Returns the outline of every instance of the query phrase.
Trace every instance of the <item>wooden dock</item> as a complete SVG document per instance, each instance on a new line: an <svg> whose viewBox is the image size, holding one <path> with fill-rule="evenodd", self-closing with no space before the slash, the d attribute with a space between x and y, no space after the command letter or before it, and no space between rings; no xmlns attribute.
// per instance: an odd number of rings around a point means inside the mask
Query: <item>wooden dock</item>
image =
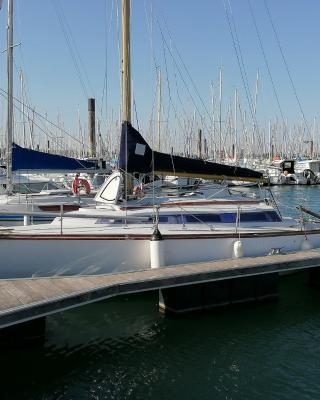
<svg viewBox="0 0 320 400"><path fill-rule="evenodd" d="M90 276L58 277L5 280L0 280L0 328L3 328L40 318L58 312L115 296L152 290L169 288L239 278L310 268L320 266L320 248L296 253L249 258L243 258L235 260L223 260L174 266L163 268L116 274Z"/></svg>

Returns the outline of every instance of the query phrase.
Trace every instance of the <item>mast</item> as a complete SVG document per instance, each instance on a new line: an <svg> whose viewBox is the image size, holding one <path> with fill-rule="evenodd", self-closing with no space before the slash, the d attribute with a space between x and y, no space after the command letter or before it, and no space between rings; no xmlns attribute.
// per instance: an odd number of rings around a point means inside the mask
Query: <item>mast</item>
<svg viewBox="0 0 320 400"><path fill-rule="evenodd" d="M157 78L157 82L158 94L157 92L158 98L158 103L157 122L157 127L158 145L158 151L160 151L161 147L161 103L162 99L161 98L161 71L162 70L158 69Z"/></svg>
<svg viewBox="0 0 320 400"><path fill-rule="evenodd" d="M13 132L13 0L8 0L8 14L7 37L7 94L8 98L7 107L7 161L6 165L7 169L7 193L11 194L13 189L12 180L12 154Z"/></svg>
<svg viewBox="0 0 320 400"><path fill-rule="evenodd" d="M257 150L256 145L257 139L256 141L257 129L257 121L256 117L257 113L257 102L258 98L259 82L259 68L257 71L255 87L254 106L253 112L254 118L253 123L252 142L252 156Z"/></svg>
<svg viewBox="0 0 320 400"><path fill-rule="evenodd" d="M125 135L127 136L128 125L131 125L131 75L130 44L130 0L122 0L122 129L125 129ZM133 192L133 176L127 173L127 164L123 175L124 187L124 194L127 201L129 196ZM128 148L127 139L125 140L126 146L125 150L126 154L126 160L128 160Z"/></svg>
<svg viewBox="0 0 320 400"><path fill-rule="evenodd" d="M202 159L202 131L200 128L198 131L198 158L201 159Z"/></svg>
<svg viewBox="0 0 320 400"><path fill-rule="evenodd" d="M271 164L272 158L272 143L271 126L271 122L270 119L268 124L269 140L269 164Z"/></svg>
<svg viewBox="0 0 320 400"><path fill-rule="evenodd" d="M219 150L218 161L221 162L222 154L221 155L222 149L222 90L223 82L222 66L220 67L219 76Z"/></svg>
<svg viewBox="0 0 320 400"><path fill-rule="evenodd" d="M130 0L122 0L122 121L127 122L131 124L131 71L130 64L131 66L130 53Z"/></svg>
<svg viewBox="0 0 320 400"><path fill-rule="evenodd" d="M212 81L211 84L211 98L212 116L212 128L210 144L211 148L211 156L214 160L215 159L217 155L216 152L216 143L215 138L216 140L215 123L215 109L214 90L214 85Z"/></svg>
<svg viewBox="0 0 320 400"><path fill-rule="evenodd" d="M25 106L24 87L24 78L23 73L21 68L20 71L20 79L21 105L21 118L22 122L23 140L23 146L26 147L26 131L25 110Z"/></svg>
<svg viewBox="0 0 320 400"><path fill-rule="evenodd" d="M238 157L237 150L238 145L237 130L237 117L238 99L238 94L236 89L235 88L234 99L234 151L233 156L235 163L237 160L237 155Z"/></svg>
<svg viewBox="0 0 320 400"><path fill-rule="evenodd" d="M312 135L311 140L311 148L310 146L311 159L313 159L314 147L314 142L316 130L316 116L314 116L313 125Z"/></svg>

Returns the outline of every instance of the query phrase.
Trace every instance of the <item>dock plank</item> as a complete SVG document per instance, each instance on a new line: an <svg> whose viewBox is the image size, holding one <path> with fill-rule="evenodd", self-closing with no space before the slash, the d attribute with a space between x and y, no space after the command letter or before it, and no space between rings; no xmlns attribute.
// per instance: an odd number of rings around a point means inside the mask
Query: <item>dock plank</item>
<svg viewBox="0 0 320 400"><path fill-rule="evenodd" d="M239 278L254 275L315 267L320 266L320 249L314 249L294 253L274 255L270 256L233 259L169 266L164 268L136 271L117 274L68 276L38 277L23 279L0 280L0 328L43 316L74 307L118 295L158 289L212 281L224 279Z"/></svg>
<svg viewBox="0 0 320 400"><path fill-rule="evenodd" d="M20 286L21 286L20 282L16 282L10 281L12 282L8 282L5 289L10 295L10 297L12 297L16 299L22 305L29 302L30 301L30 297L29 296Z"/></svg>
<svg viewBox="0 0 320 400"><path fill-rule="evenodd" d="M52 296L57 296L64 293L65 291L59 288L55 282L54 284L54 280L48 280L48 278L38 279L40 278L34 278L36 279L32 279L28 280L28 284L34 291L38 293L38 296L43 298L46 299Z"/></svg>
<svg viewBox="0 0 320 400"><path fill-rule="evenodd" d="M0 292L0 311L8 309L17 305L17 300L14 295L13 295L5 289L1 289Z"/></svg>

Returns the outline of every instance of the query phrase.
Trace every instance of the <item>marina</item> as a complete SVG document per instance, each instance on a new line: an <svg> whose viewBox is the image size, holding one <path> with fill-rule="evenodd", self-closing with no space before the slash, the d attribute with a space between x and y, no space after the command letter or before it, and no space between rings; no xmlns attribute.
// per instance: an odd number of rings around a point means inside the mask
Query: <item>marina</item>
<svg viewBox="0 0 320 400"><path fill-rule="evenodd" d="M311 69L317 65L316 59L309 63L310 71L302 75L311 34L308 22L299 37L292 23L310 8L300 5L273 5L266 0L241 4L226 0L219 5L208 0L197 6L191 1L173 3L155 0L143 3L127 0L99 0L87 10L82 4L52 0L50 14L47 5L30 0L30 7L20 0L7 0L6 7L0 0L0 29L6 27L6 42L0 64L0 75L6 76L6 89L0 89L0 103L7 116L0 114L0 345L2 357L2 398L7 399L189 399L315 399L319 397L318 352L320 293L320 149L316 83L311 80ZM294 16L279 23L283 10ZM309 3L313 10L312 21L320 6Z"/></svg>

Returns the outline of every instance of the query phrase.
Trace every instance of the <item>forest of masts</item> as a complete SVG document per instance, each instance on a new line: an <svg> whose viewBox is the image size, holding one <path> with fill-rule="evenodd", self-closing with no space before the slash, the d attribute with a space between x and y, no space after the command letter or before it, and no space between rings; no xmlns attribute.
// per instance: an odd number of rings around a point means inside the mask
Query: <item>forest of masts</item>
<svg viewBox="0 0 320 400"><path fill-rule="evenodd" d="M133 123L154 150L190 157L197 157L222 162L239 162L243 160L258 159L262 161L270 161L275 157L291 159L299 157L317 158L319 154L319 145L317 136L318 126L316 117L307 123L303 115L297 122L291 122L284 118L275 117L264 123L259 123L257 116L257 90L253 97L253 108L246 109L244 102L240 100L240 90L235 90L227 104L223 101L221 71L217 85L211 84L210 93L210 103L202 114L198 106L191 112L183 105L179 96L179 104L174 104L175 99L171 97L165 102L161 82L161 77L159 69L156 74L156 83L154 91L152 110L148 112L149 118L145 115L138 117L135 109ZM20 96L14 99L14 142L25 147L42 151L82 158L89 157L89 142L87 115L74 115L74 129L68 129L65 125L62 114L58 113L55 121L49 120L48 115L41 113L28 101L24 86L22 72L20 78ZM96 109L96 131L97 157L115 161L118 155L121 123L121 109L105 112L97 104ZM0 140L1 154L3 157L6 144L6 128L2 126Z"/></svg>

